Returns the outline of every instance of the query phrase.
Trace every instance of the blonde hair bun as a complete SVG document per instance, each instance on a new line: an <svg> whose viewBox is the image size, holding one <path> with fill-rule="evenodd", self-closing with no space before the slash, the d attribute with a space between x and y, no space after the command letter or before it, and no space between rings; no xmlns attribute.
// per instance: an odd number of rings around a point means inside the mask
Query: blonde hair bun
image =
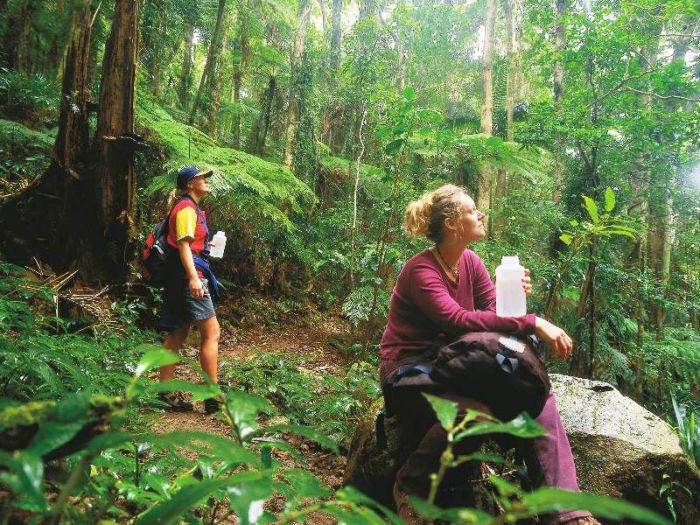
<svg viewBox="0 0 700 525"><path fill-rule="evenodd" d="M468 195L466 189L452 184L446 184L424 195L420 199L410 202L406 208L404 224L405 231L410 235L420 237L424 236L436 243L440 241L442 234L442 229L445 219L458 216L460 212L460 205L463 197Z"/></svg>

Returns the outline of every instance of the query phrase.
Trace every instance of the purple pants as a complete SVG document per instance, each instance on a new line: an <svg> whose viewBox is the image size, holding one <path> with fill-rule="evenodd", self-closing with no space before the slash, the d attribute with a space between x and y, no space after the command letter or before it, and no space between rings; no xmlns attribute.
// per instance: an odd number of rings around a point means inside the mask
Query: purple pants
<svg viewBox="0 0 700 525"><path fill-rule="evenodd" d="M400 489L408 494L427 498L430 484L429 475L437 470L441 455L446 446L446 433L437 420L432 409L421 393L426 391L458 403L461 415L469 408L486 413L491 413L487 406L473 399L429 388L399 387L392 389L390 403L404 436L408 436L407 450L412 450L397 474L397 483ZM575 491L579 490L571 448L557 408L554 394L550 393L541 414L535 419L547 432L546 436L530 440L519 440L516 444L519 452L525 459L533 484ZM478 449L482 442L482 438L474 437L462 441L454 446L456 454L468 454ZM560 524L576 518L590 516L587 511L561 511L557 516ZM454 483L450 478L449 472L444 481Z"/></svg>

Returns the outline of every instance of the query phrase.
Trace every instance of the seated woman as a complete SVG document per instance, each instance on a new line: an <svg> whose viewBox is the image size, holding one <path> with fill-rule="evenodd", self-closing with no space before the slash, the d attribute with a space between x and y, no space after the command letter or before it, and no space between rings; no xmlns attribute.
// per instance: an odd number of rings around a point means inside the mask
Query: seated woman
<svg viewBox="0 0 700 525"><path fill-rule="evenodd" d="M388 410L395 415L404 435L413 440L408 446L412 451L398 472L393 492L399 515L409 524L421 523L407 501L407 494L426 498L429 490L429 475L437 471L440 456L446 446L446 435L428 403L421 394L429 388L430 393L457 402L461 411L471 408L488 413L489 409L482 403L435 386L422 387L394 385L398 369L414 362L422 356L426 348L468 332L489 331L524 335L533 333L552 347L555 353L562 358L568 357L572 349L572 339L562 329L531 313L521 317L498 317L495 312L495 288L481 259L466 247L485 237L484 218L464 189L454 185L446 185L407 205L405 227L410 234L427 237L435 245L409 259L398 277L391 299L388 322L381 341L381 366L380 377ZM557 409L554 395L550 393L543 410L536 420L549 434L530 442L531 450L524 452L533 481L547 486L578 491L576 473L570 446ZM565 523L571 525L600 525L586 511L565 511L556 516L554 523ZM460 453L472 451L479 443L462 441ZM528 271L523 285L528 294L531 289Z"/></svg>

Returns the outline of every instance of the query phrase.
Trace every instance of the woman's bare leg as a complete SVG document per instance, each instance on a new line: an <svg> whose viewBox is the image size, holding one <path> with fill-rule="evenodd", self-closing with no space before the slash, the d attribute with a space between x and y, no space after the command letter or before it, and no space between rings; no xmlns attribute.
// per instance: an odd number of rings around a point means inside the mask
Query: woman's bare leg
<svg viewBox="0 0 700 525"><path fill-rule="evenodd" d="M201 335L201 341L199 358L201 366L204 371L215 384L218 379L217 367L218 365L218 347L220 335L220 326L215 316L205 320L195 321L195 324L199 330Z"/></svg>
<svg viewBox="0 0 700 525"><path fill-rule="evenodd" d="M187 324L168 333L164 341L163 346L167 349L177 354L180 348L187 337L191 326ZM160 370L160 381L166 381L174 378L175 366L174 364L161 367Z"/></svg>

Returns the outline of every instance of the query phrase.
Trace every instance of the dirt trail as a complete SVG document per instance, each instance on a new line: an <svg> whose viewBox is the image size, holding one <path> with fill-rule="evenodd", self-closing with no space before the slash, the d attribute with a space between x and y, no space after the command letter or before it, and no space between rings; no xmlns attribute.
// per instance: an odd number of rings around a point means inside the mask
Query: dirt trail
<svg viewBox="0 0 700 525"><path fill-rule="evenodd" d="M219 354L219 362L241 360L261 352L293 353L305 356L305 367L312 372L332 374L349 360L329 343L329 336L348 331L345 323L339 319L325 319L314 323L296 321L283 327L223 328ZM302 454L305 460L303 466L288 454L274 450L273 457L282 462L285 467L302 467L314 473L333 490L341 486L346 460L342 455L336 455L311 443L291 435L289 440ZM202 403L196 403L194 412L186 413L164 412L156 416L151 430L162 432L186 429L228 435L229 428L216 417L204 414ZM189 366L178 366L176 377L197 382L199 378ZM187 345L183 350L183 356L196 359L197 347ZM195 346L198 337L196 332L187 342ZM331 523L322 518L318 523Z"/></svg>

